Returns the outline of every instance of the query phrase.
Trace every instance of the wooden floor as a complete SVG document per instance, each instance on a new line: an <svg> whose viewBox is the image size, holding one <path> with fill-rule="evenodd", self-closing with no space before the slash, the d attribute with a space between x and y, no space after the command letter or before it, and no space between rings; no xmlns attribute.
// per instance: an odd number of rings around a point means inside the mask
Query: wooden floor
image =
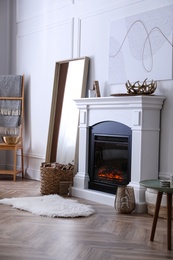
<svg viewBox="0 0 173 260"><path fill-rule="evenodd" d="M145 260L173 259L173 251L167 251L166 226L166 219L159 219L154 242L150 242L149 239L152 221L152 216L145 214L127 214L129 215L118 214L113 207L107 206L89 201L79 199L80 202L92 205L97 212L90 217L70 218L52 218L33 215L31 213L14 209L10 206L0 205L0 260L76 260L118 260L122 259ZM16 183L9 177L0 176L0 198L5 198L25 196L40 196L40 182L36 181L28 180L17 178Z"/></svg>

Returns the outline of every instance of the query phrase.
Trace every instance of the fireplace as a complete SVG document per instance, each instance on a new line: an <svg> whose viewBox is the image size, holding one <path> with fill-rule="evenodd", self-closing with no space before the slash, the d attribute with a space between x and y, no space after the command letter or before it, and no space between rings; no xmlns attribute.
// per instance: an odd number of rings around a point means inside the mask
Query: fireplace
<svg viewBox="0 0 173 260"><path fill-rule="evenodd" d="M127 126L118 122L109 121L105 121L92 126L89 129L89 139L88 162L89 183L88 185L89 189L97 190L110 193L115 194L118 186L123 185L128 185L131 179L131 139L132 133L131 129Z"/></svg>
<svg viewBox="0 0 173 260"><path fill-rule="evenodd" d="M146 211L145 188L140 185L140 181L147 179L157 179L159 172L159 154L160 132L160 113L165 97L157 95L122 95L113 97L87 98L76 99L75 101L80 113L79 114L79 143L78 143L77 172L74 178L73 186L71 192L73 196L90 200L104 204L113 206L116 195L106 191L96 189L96 187L91 187L90 180L91 168L89 161L92 162L94 155L90 155L90 133L93 127L99 128L104 122L111 122L118 123L119 126L126 126L129 131L125 132L111 133L109 131L105 138L104 130L100 132L96 128L94 137L97 144L95 149L97 155L101 156L100 150L103 150L103 146L99 147L100 141L107 142L113 141L113 147L117 141L117 137L122 137L118 142L119 148L122 147L121 143L125 142L125 146L128 150L124 155L131 151L131 162L129 161L121 165L121 169L124 169L124 173L128 168L127 183L134 188L136 206L135 211L141 213ZM103 183L102 176L97 175L97 182L99 179L99 183ZM109 150L107 146L106 154ZM132 167L129 171L128 167Z"/></svg>

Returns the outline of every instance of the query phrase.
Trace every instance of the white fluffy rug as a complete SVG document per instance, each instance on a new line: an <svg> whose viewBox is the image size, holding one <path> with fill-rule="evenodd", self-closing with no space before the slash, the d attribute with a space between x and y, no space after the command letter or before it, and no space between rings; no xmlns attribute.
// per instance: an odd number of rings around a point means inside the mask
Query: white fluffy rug
<svg viewBox="0 0 173 260"><path fill-rule="evenodd" d="M22 210L28 211L34 214L43 216L52 217L77 217L82 216L86 217L94 213L96 211L89 205L85 205L80 203L76 200L72 199L67 199L62 197L58 195L43 195L45 196L31 197L7 198L5 198L0 200L0 204L9 205L13 206L13 208L16 208Z"/></svg>

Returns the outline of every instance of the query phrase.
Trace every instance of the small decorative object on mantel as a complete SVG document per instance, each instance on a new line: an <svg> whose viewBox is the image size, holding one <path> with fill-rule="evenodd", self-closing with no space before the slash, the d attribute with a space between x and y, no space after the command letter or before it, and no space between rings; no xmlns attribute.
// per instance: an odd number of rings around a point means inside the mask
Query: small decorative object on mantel
<svg viewBox="0 0 173 260"><path fill-rule="evenodd" d="M147 83L147 77L143 82L144 83L140 84L139 81L137 81L133 84L131 84L129 80L127 81L125 85L126 85L127 90L128 94L138 95L142 95L153 94L155 91L157 87L157 82L152 80L150 83Z"/></svg>
<svg viewBox="0 0 173 260"><path fill-rule="evenodd" d="M98 81L94 81L93 86L93 91L94 89L96 93L96 97L100 97L101 96L100 93L99 82Z"/></svg>
<svg viewBox="0 0 173 260"><path fill-rule="evenodd" d="M117 189L115 201L115 208L118 213L127 214L133 212L135 208L135 203L134 188L130 186L119 186Z"/></svg>
<svg viewBox="0 0 173 260"><path fill-rule="evenodd" d="M69 195L69 190L70 188L73 184L73 178L74 166L71 164L49 163L43 162L45 163L42 163L40 168L41 172L41 188L40 190L43 195L54 194L65 195Z"/></svg>
<svg viewBox="0 0 173 260"><path fill-rule="evenodd" d="M88 92L88 97L91 98L96 97L96 93L95 90L91 89L89 89Z"/></svg>
<svg viewBox="0 0 173 260"><path fill-rule="evenodd" d="M96 97L100 97L101 96L100 93L99 82L97 81L93 81L93 88L91 89L89 89L88 94L89 98Z"/></svg>

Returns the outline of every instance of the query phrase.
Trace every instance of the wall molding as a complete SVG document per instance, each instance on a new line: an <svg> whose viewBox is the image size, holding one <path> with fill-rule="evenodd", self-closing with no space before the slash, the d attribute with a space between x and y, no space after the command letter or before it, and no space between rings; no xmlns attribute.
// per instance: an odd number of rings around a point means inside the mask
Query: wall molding
<svg viewBox="0 0 173 260"><path fill-rule="evenodd" d="M159 172L159 178L162 179L168 179L169 180L170 179L170 175L173 175L173 172Z"/></svg>
<svg viewBox="0 0 173 260"><path fill-rule="evenodd" d="M92 17L104 14L111 12L113 12L117 9L121 9L134 4L139 3L144 1L142 0L134 0L130 1L124 0L125 1L120 1L113 4L108 5L93 11L94 10L92 10L87 13L81 15L80 18L81 20L86 19L90 17ZM116 20L116 17L115 18Z"/></svg>
<svg viewBox="0 0 173 260"><path fill-rule="evenodd" d="M16 20L17 24L20 23L35 19L36 18L40 17L44 16L43 17L48 14L50 14L54 12L58 12L63 10L62 9L66 8L72 5L73 4L73 0L58 0L55 5L51 5L51 7L41 8L36 14L36 12L31 15L25 16L21 18L20 19L18 14L19 12L17 8L18 4L16 6L16 10L17 16Z"/></svg>
<svg viewBox="0 0 173 260"><path fill-rule="evenodd" d="M25 153L24 151L24 157L26 158L30 158L38 160L37 159L44 161L45 160L45 156L39 154L29 153ZM18 152L17 155L20 155Z"/></svg>
<svg viewBox="0 0 173 260"><path fill-rule="evenodd" d="M36 180L40 181L40 170L33 169L28 167L28 168L25 169L25 173L24 174L25 178L29 179Z"/></svg>
<svg viewBox="0 0 173 260"><path fill-rule="evenodd" d="M26 33L26 29L23 33L21 28L18 28L17 38L23 37L25 36L34 34L39 32L48 30L53 28L57 28L61 26L63 26L68 24L72 25L71 26L73 30L74 24L74 18L70 18L72 19L67 19L63 21L61 21L54 23L43 26L41 26L34 28L31 30L27 32Z"/></svg>

